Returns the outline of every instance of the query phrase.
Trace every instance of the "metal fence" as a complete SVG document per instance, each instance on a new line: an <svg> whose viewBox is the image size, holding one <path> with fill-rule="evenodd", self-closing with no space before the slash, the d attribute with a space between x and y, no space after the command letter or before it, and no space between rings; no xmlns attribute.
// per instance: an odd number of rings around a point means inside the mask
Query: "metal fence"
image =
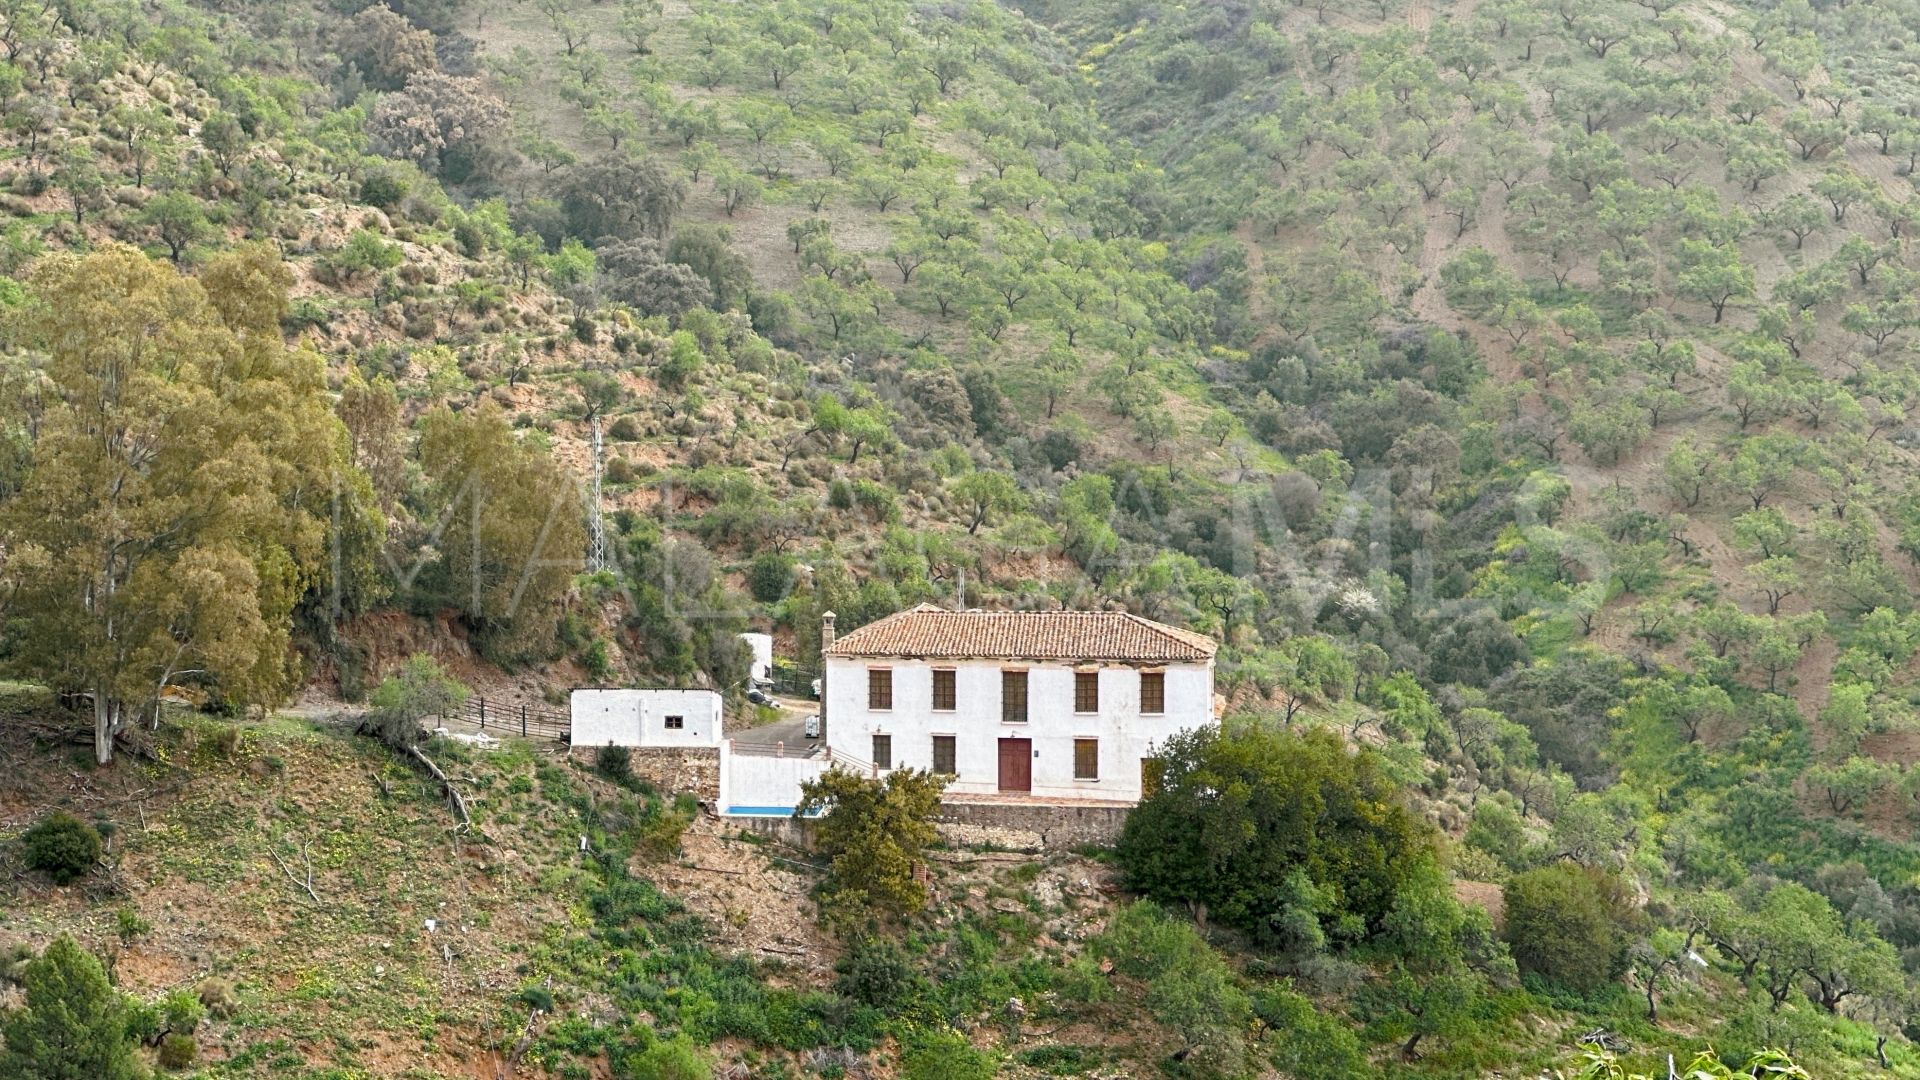
<svg viewBox="0 0 1920 1080"><path fill-rule="evenodd" d="M491 701L481 697L471 697L463 706L457 718L476 725L484 731L507 734L517 734L523 737L550 739L570 744L571 716L566 712Z"/></svg>
<svg viewBox="0 0 1920 1080"><path fill-rule="evenodd" d="M825 764L842 766L858 773L879 776L882 771L874 764L833 749L823 743L753 743L728 740L728 747L731 755L816 760Z"/></svg>
<svg viewBox="0 0 1920 1080"><path fill-rule="evenodd" d="M810 669L775 664L770 674L774 692L780 696L803 698L811 698L813 694L813 682L818 676L818 672Z"/></svg>

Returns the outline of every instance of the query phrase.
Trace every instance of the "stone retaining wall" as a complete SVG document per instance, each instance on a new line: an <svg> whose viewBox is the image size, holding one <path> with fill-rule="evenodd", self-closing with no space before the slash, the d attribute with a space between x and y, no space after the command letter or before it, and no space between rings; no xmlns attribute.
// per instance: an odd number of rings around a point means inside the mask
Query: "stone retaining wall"
<svg viewBox="0 0 1920 1080"><path fill-rule="evenodd" d="M664 794L691 793L704 804L714 804L720 797L720 753L718 747L629 747L632 773ZM590 762L597 747L577 747L573 752L585 755Z"/></svg>
<svg viewBox="0 0 1920 1080"><path fill-rule="evenodd" d="M757 816L729 816L721 819L724 826L767 838L775 842L804 851L811 850L813 844L814 824L808 820L789 817Z"/></svg>
<svg viewBox="0 0 1920 1080"><path fill-rule="evenodd" d="M1117 842L1129 809L1125 807L1093 807L961 802L943 802L939 824L943 839L954 845L990 844L1001 847L1042 850L1068 850L1085 845L1110 846Z"/></svg>
<svg viewBox="0 0 1920 1080"><path fill-rule="evenodd" d="M1020 850L1069 850L1083 846L1110 846L1117 841L1128 810L1120 807L1065 807L982 803L944 802L936 825L942 841L957 848L983 845ZM812 846L813 823L788 817L728 817L725 824L804 850Z"/></svg>

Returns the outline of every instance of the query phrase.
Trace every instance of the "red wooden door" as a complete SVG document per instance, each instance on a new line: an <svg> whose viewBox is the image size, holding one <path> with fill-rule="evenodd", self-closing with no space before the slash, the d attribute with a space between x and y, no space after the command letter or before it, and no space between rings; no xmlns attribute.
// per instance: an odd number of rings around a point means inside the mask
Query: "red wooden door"
<svg viewBox="0 0 1920 1080"><path fill-rule="evenodd" d="M999 740L998 782L999 790L1006 792L1029 792L1031 788L1031 763L1032 759L1031 740L1023 738L1007 738Z"/></svg>

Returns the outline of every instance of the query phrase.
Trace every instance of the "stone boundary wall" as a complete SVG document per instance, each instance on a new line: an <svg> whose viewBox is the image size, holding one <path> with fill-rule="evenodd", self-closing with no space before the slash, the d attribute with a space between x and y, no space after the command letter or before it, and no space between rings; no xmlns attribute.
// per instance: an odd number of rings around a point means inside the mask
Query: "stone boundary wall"
<svg viewBox="0 0 1920 1080"><path fill-rule="evenodd" d="M990 844L1006 848L1067 851L1082 846L1111 846L1117 842L1130 807L1049 806L1026 804L985 803L948 801L942 804L939 826L943 838L950 844L965 845Z"/></svg>
<svg viewBox="0 0 1920 1080"><path fill-rule="evenodd" d="M808 851L812 849L814 826L812 822L790 817L758 816L722 816L720 819L724 827L763 837L774 842L803 851Z"/></svg>
<svg viewBox="0 0 1920 1080"><path fill-rule="evenodd" d="M715 804L720 796L720 752L718 747L628 747L633 775L665 794L691 793L704 804ZM573 748L572 753L582 755L590 763L597 747Z"/></svg>
<svg viewBox="0 0 1920 1080"><path fill-rule="evenodd" d="M936 825L942 841L956 847L987 845L1018 850L1061 851L1089 845L1110 846L1117 841L1129 809L1118 807L1074 807L944 802ZM806 849L812 846L813 823L788 817L723 817L724 824L797 848Z"/></svg>

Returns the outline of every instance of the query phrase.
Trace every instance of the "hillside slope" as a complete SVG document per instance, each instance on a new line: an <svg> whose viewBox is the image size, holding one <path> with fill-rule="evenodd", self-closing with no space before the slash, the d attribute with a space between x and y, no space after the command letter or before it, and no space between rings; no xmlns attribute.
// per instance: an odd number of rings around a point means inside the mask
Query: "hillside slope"
<svg viewBox="0 0 1920 1080"><path fill-rule="evenodd" d="M415 1079L633 1075L622 1056L646 1049L657 1026L709 1044L716 1068L815 1071L835 1059L856 1072L885 1060L875 1017L827 991L845 947L819 930L809 891L820 869L689 814L688 807L620 788L548 747L518 744L481 754L445 742L434 751L469 786L474 828L460 832L429 782L339 726L287 720L238 728L196 720L164 730L140 770L82 776L61 770L59 752L10 746L0 801L0 832L13 833L56 804L111 827L106 867L81 886L59 888L13 864L0 900L0 944L37 947L68 932L104 959L121 989L143 1001L218 984L230 1002L196 1032L206 1076ZM1062 968L1112 913L1107 869L1079 858L939 852L932 865L942 918L924 929L923 960L968 981L942 1007L995 1013L1009 978L1026 985L1040 969ZM1141 1025L1117 1040L1112 1004L1060 1007L1035 1001L1030 1029L996 1036L1011 1060L1038 1046L1132 1072L1162 1052L1166 1034ZM9 721L31 696L6 686Z"/></svg>
<svg viewBox="0 0 1920 1080"><path fill-rule="evenodd" d="M1403 1061L1394 954L1341 940L1288 956L1224 933L1193 955L1212 983L1261 1003L1228 1074L1259 1073L1298 1030L1350 1049L1346 1075L1522 1075L1565 1063L1577 1027L1626 1031L1647 1063L1661 1046L1788 1047L1825 1077L1914 1068L1907 1034L1920 958L1916 568L1914 155L1920 146L1912 0L1821 5L1659 0L1192 4L399 0L389 5L69 2L0 4L0 304L7 331L0 386L0 669L77 694L107 685L84 635L91 591L33 595L39 569L93 565L85 543L119 524L62 472L107 350L84 351L62 288L115 259L193 312L265 311L286 344L246 324L218 341L296 372L319 371L338 422L309 434L333 481L275 491L329 542L287 546L295 567L246 546L251 529L206 529L238 608L288 613L247 640L289 643L316 715L426 651L493 696L550 701L582 682L741 684L740 630L766 627L802 669L816 660L822 610L848 629L909 604L1119 607L1216 635L1232 726L1333 730L1378 752L1404 800L1435 826L1458 893L1485 901L1524 874L1573 863L1630 899L1632 948L1590 997L1488 963L1470 1021ZM236 925L293 927L282 986L241 971L247 942L140 910L171 950L159 988L216 968L249 986L258 1025L232 1038L230 1076L286 1069L457 1072L512 1040L545 991L581 1010L536 1041L561 1076L646 1051L655 1019L746 1069L853 1070L831 1047L883 1058L872 1018L825 991L825 969L723 964L668 900L574 864L581 801L627 799L525 752L468 764L531 879L490 851L461 889L406 876L441 839L431 807L379 790L399 779L357 748L272 726L180 774L125 760L67 793L29 786L8 828L54 803L113 799L123 836L146 782L176 784L184 863L146 833L130 855L158 902L230 904ZM1019 1065L1075 1071L1167 1069L1164 1031L1132 1043L1084 974L1000 912L932 915L940 986L950 952L990 970L941 1001L927 1026L986 1034L1006 996L1089 994L1070 1055L1015 1041ZM286 648L241 664L210 603L158 623L132 661L130 716L179 698L258 718L288 695ZM1821 957L1765 965L1743 949L1789 899L1834 934ZM463 966L408 925L445 901L509 927ZM368 916L312 900L273 859L312 838L328 893L350 888ZM376 939L414 950L363 1009L345 1003ZM22 927L29 940L71 925L101 944L109 908L89 903ZM1649 983L1675 998L1660 1026L1640 1019ZM615 972L579 930L636 953ZM642 824L674 819L666 801L630 800ZM582 515L599 432L604 488ZM649 832L601 822L624 846Z"/></svg>

